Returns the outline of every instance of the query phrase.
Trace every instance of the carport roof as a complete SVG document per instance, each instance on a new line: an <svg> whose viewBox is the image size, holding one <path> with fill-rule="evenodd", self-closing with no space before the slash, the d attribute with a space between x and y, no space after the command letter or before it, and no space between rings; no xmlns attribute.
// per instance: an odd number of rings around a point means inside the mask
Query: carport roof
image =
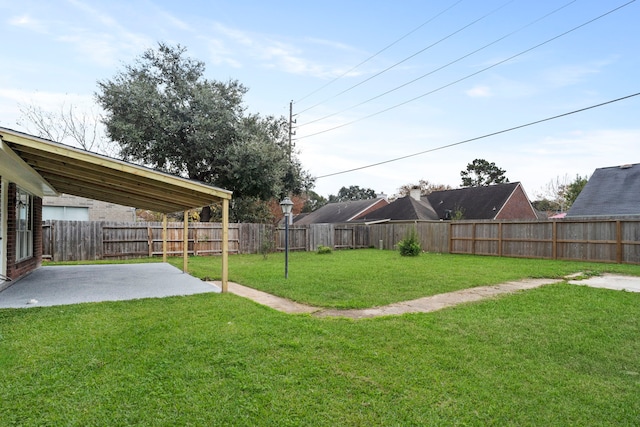
<svg viewBox="0 0 640 427"><path fill-rule="evenodd" d="M68 194L165 213L183 211L208 205L224 199L230 200L232 192L226 190L161 172L105 156L47 140L10 129L0 127L0 141L6 154L6 146L16 155L38 174L54 192Z"/></svg>

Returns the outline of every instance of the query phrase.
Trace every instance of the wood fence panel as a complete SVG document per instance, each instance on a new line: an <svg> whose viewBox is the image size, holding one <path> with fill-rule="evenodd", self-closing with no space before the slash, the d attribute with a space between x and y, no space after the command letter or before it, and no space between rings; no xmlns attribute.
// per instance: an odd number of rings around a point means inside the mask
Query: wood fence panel
<svg viewBox="0 0 640 427"><path fill-rule="evenodd" d="M502 256L517 257L544 258L553 258L553 223L548 221L543 222L507 222L501 223L501 232L500 241L502 246L501 251Z"/></svg>
<svg viewBox="0 0 640 427"><path fill-rule="evenodd" d="M640 263L640 220L620 222L620 247L619 262L628 263Z"/></svg>
<svg viewBox="0 0 640 427"><path fill-rule="evenodd" d="M102 253L103 259L124 259L132 257L137 257L148 256L149 250L149 231L146 223L141 223L93 222L102 229L97 234L102 235ZM96 247L100 245L99 240L93 243Z"/></svg>
<svg viewBox="0 0 640 427"><path fill-rule="evenodd" d="M313 224L309 226L309 237L307 249L309 251L313 251L317 250L318 246L322 245L327 247L334 248L334 224Z"/></svg>
<svg viewBox="0 0 640 427"><path fill-rule="evenodd" d="M352 227L348 227L341 225L334 227L334 249L350 249L354 248L354 230Z"/></svg>
<svg viewBox="0 0 640 427"><path fill-rule="evenodd" d="M449 240L449 224L446 222L427 222L423 223L418 223L416 228L419 236L422 249L427 252L448 252Z"/></svg>
<svg viewBox="0 0 640 427"><path fill-rule="evenodd" d="M289 231L289 251L306 251L308 246L307 239L307 233L308 229L307 227L293 226L289 226L288 233ZM283 227L277 227L276 250L281 251L285 251L285 239L286 229Z"/></svg>
<svg viewBox="0 0 640 427"><path fill-rule="evenodd" d="M451 253L473 254L475 253L473 241L475 228L473 223L461 222L451 223L451 234L450 238L451 240L450 247Z"/></svg>
<svg viewBox="0 0 640 427"><path fill-rule="evenodd" d="M557 255L559 259L574 260L594 260L608 262L617 262L617 231L615 221L586 222L580 221L574 222L559 222L557 226Z"/></svg>

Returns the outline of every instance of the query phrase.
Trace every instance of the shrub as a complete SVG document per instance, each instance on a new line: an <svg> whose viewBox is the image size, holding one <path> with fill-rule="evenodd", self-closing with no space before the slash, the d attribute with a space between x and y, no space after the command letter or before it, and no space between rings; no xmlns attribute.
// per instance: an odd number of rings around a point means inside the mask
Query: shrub
<svg viewBox="0 0 640 427"><path fill-rule="evenodd" d="M330 247L322 245L319 245L317 249L317 254L330 254L332 253L332 249Z"/></svg>
<svg viewBox="0 0 640 427"><path fill-rule="evenodd" d="M273 230L269 227L265 227L261 234L260 247L259 249L264 259L267 259L269 253L273 252L275 249L275 244Z"/></svg>
<svg viewBox="0 0 640 427"><path fill-rule="evenodd" d="M415 228L409 232L406 238L402 240L397 244L401 256L418 256L421 252L421 248Z"/></svg>

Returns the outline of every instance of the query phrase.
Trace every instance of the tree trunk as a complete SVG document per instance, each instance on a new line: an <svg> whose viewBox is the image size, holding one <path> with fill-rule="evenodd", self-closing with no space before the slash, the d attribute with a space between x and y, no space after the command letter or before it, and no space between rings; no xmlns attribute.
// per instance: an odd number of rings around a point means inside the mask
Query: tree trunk
<svg viewBox="0 0 640 427"><path fill-rule="evenodd" d="M209 222L211 219L211 210L210 206L207 206L203 207L200 213L200 222Z"/></svg>

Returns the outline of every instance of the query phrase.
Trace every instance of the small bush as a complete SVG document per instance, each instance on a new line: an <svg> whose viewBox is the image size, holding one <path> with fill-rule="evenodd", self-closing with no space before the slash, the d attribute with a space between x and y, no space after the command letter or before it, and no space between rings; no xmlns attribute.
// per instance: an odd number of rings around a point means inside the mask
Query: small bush
<svg viewBox="0 0 640 427"><path fill-rule="evenodd" d="M259 250L265 260L268 258L269 253L274 252L275 248L274 234L271 228L265 227L261 234L260 246Z"/></svg>
<svg viewBox="0 0 640 427"><path fill-rule="evenodd" d="M322 245L319 245L316 252L318 253L316 254L330 254L332 253L332 249L330 247Z"/></svg>
<svg viewBox="0 0 640 427"><path fill-rule="evenodd" d="M418 256L421 252L421 246L419 242L416 230L413 228L406 238L400 241L397 245L401 256Z"/></svg>

